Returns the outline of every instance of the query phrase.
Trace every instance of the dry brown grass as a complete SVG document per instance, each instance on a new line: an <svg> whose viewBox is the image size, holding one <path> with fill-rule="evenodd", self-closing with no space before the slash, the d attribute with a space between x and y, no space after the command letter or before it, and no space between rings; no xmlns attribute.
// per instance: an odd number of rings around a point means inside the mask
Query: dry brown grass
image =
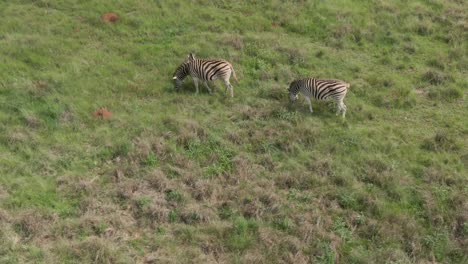
<svg viewBox="0 0 468 264"><path fill-rule="evenodd" d="M7 142L10 144L15 145L13 144L18 144L26 142L30 140L30 136L27 132L19 130L18 130L10 132L7 136Z"/></svg>
<svg viewBox="0 0 468 264"><path fill-rule="evenodd" d="M228 36L227 36L223 39L222 44L231 46L238 50L242 50L244 47L244 42L241 36L237 35L230 35Z"/></svg>
<svg viewBox="0 0 468 264"><path fill-rule="evenodd" d="M13 228L20 237L21 241L26 242L33 240L40 240L47 236L51 226L55 220L57 220L56 216L50 215L46 215L36 210L27 210L21 212L14 216L11 220Z"/></svg>
<svg viewBox="0 0 468 264"><path fill-rule="evenodd" d="M120 246L116 243L111 243L107 240L99 237L94 236L90 236L82 241L73 242L71 243L63 241L63 244L57 244L57 247L53 248L52 250L67 258L64 259L70 259L81 262L86 263L99 263L103 264L118 263L124 263L132 260L131 256L125 256L123 253L122 255Z"/></svg>

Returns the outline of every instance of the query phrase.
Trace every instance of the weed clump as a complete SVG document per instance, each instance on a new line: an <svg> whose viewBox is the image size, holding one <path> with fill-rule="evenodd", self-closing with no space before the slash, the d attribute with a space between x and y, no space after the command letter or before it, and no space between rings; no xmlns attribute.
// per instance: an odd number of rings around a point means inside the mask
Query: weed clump
<svg viewBox="0 0 468 264"><path fill-rule="evenodd" d="M442 73L438 71L433 70L429 70L422 76L423 80L433 85L440 85L444 83L448 79L447 76Z"/></svg>
<svg viewBox="0 0 468 264"><path fill-rule="evenodd" d="M424 140L421 147L426 150L431 151L437 152L444 151L456 151L460 149L459 143L455 140L452 136L445 132L437 132L433 138L428 139Z"/></svg>
<svg viewBox="0 0 468 264"><path fill-rule="evenodd" d="M81 241L69 244L63 244L54 249L58 254L62 256L64 262L73 262L77 261L81 263L94 263L98 264L117 263L125 263L131 260L123 254L119 253L122 251L113 243L109 243L106 239L94 236L91 236Z"/></svg>
<svg viewBox="0 0 468 264"><path fill-rule="evenodd" d="M258 224L255 220L251 219L247 219L242 217L238 217L234 222L233 226L230 231L226 233L226 243L229 249L233 251L243 251L247 249L255 243L257 235L258 228Z"/></svg>
<svg viewBox="0 0 468 264"><path fill-rule="evenodd" d="M29 211L23 213L19 215L13 225L14 229L20 236L24 241L30 240L39 234L43 229L47 222L44 217L39 214L38 212L34 211Z"/></svg>
<svg viewBox="0 0 468 264"><path fill-rule="evenodd" d="M324 57L325 53L323 50L320 50L315 53L315 57L319 58L320 59Z"/></svg>
<svg viewBox="0 0 468 264"><path fill-rule="evenodd" d="M151 151L147 156L143 163L145 165L149 167L155 167L158 163L158 158L155 153Z"/></svg>
<svg viewBox="0 0 468 264"><path fill-rule="evenodd" d="M263 88L258 91L258 93L259 97L267 99L271 99L279 101L284 100L286 100L287 96L287 90L286 88L282 88L276 85L273 87Z"/></svg>
<svg viewBox="0 0 468 264"><path fill-rule="evenodd" d="M286 232L290 230L292 226L292 222L289 218L285 217L275 217L273 220L273 227L278 230L280 230Z"/></svg>
<svg viewBox="0 0 468 264"><path fill-rule="evenodd" d="M207 223L218 218L215 211L208 207L203 206L199 205L190 205L180 211L180 219L183 223L188 224Z"/></svg>
<svg viewBox="0 0 468 264"><path fill-rule="evenodd" d="M300 65L304 64L306 60L306 56L304 51L300 49L287 49L286 52L288 55L288 60L290 64L295 65Z"/></svg>
<svg viewBox="0 0 468 264"><path fill-rule="evenodd" d="M307 190L311 189L315 186L319 185L321 182L320 178L318 178L311 174L299 174L283 173L281 174L275 178L275 184L278 188L283 189L288 189Z"/></svg>
<svg viewBox="0 0 468 264"><path fill-rule="evenodd" d="M300 121L302 120L302 116L299 112L295 111L287 111L289 110L282 108L284 109L277 109L272 112L272 115L276 118L290 122L296 124Z"/></svg>
<svg viewBox="0 0 468 264"><path fill-rule="evenodd" d="M187 120L181 124L179 130L179 134L176 139L176 142L181 146L186 147L184 148L189 148L189 145L196 141L204 142L208 136L205 130L197 121L193 120Z"/></svg>
<svg viewBox="0 0 468 264"><path fill-rule="evenodd" d="M448 87L435 87L429 90L428 95L429 99L447 101L449 102L463 98L463 92L461 89L454 87L450 86Z"/></svg>
<svg viewBox="0 0 468 264"><path fill-rule="evenodd" d="M432 24L429 22L421 22L416 26L415 31L418 34L422 36L427 36L432 34L433 32Z"/></svg>
<svg viewBox="0 0 468 264"><path fill-rule="evenodd" d="M244 42L242 38L238 35L231 35L233 36L229 36L224 39L223 44L225 44L233 47L237 50L241 50L244 49Z"/></svg>
<svg viewBox="0 0 468 264"><path fill-rule="evenodd" d="M409 54L415 54L417 52L417 48L412 44L410 43L403 45L403 51Z"/></svg>
<svg viewBox="0 0 468 264"><path fill-rule="evenodd" d="M181 203L184 199L182 193L177 190L169 190L165 191L165 197L168 202Z"/></svg>
<svg viewBox="0 0 468 264"><path fill-rule="evenodd" d="M444 60L438 59L430 59L427 63L429 66L434 67L438 69L443 70L445 69L445 65L443 61Z"/></svg>

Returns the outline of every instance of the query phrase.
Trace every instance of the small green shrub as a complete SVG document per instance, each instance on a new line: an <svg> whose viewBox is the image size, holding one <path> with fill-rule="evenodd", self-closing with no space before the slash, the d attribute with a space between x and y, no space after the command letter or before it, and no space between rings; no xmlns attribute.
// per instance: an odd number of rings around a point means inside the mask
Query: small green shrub
<svg viewBox="0 0 468 264"><path fill-rule="evenodd" d="M152 198L147 196L142 196L135 199L135 204L140 208L138 209L142 209L152 203Z"/></svg>
<svg viewBox="0 0 468 264"><path fill-rule="evenodd" d="M175 190L167 190L165 193L166 200L169 202L174 202L179 203L183 201L183 196L179 191Z"/></svg>
<svg viewBox="0 0 468 264"><path fill-rule="evenodd" d="M451 86L447 87L434 87L428 91L428 97L433 100L435 100L448 101L448 102L456 100L463 98L463 92L461 89L454 87Z"/></svg>
<svg viewBox="0 0 468 264"><path fill-rule="evenodd" d="M221 219L225 220L231 218L234 214L235 213L233 209L226 203L224 203L218 210L218 214Z"/></svg>
<svg viewBox="0 0 468 264"><path fill-rule="evenodd" d="M178 210L171 210L168 215L168 220L170 223L174 223L178 221L179 221L179 214Z"/></svg>
<svg viewBox="0 0 468 264"><path fill-rule="evenodd" d="M357 209L358 207L357 201L355 197L351 194L345 193L343 193L338 196L338 204L344 208Z"/></svg>
<svg viewBox="0 0 468 264"><path fill-rule="evenodd" d="M126 142L119 144L113 148L113 155L112 153L113 158L120 157L118 156L122 157L126 156L131 151L132 147L132 146L130 143Z"/></svg>
<svg viewBox="0 0 468 264"><path fill-rule="evenodd" d="M433 138L428 139L424 140L421 147L426 150L437 152L444 151L456 151L460 149L461 148L458 142L450 135L445 132L437 132Z"/></svg>
<svg viewBox="0 0 468 264"><path fill-rule="evenodd" d="M432 24L428 22L424 22L426 23L421 23L417 25L416 24L415 30L417 33L418 34L422 36L427 36L433 33L433 31Z"/></svg>
<svg viewBox="0 0 468 264"><path fill-rule="evenodd" d="M257 235L258 225L255 220L250 219L246 219L241 216L234 221L232 229L227 233L226 242L229 249L233 251L243 251L247 249L254 244Z"/></svg>
<svg viewBox="0 0 468 264"><path fill-rule="evenodd" d="M283 231L287 232L286 231L290 230L292 224L290 219L286 217L278 217L273 220L273 228Z"/></svg>
<svg viewBox="0 0 468 264"><path fill-rule="evenodd" d="M145 165L150 167L154 167L158 165L158 159L155 153L151 151L147 156L145 161L144 162Z"/></svg>
<svg viewBox="0 0 468 264"><path fill-rule="evenodd" d="M190 158L195 159L205 165L204 172L204 176L208 178L218 175L224 174L230 172L233 167L232 161L233 153L230 149L223 146L213 139L209 139L205 142L201 142L196 140L190 140L186 147L186 152Z"/></svg>
<svg viewBox="0 0 468 264"><path fill-rule="evenodd" d="M429 70L423 75L422 79L427 82L433 85L440 85L447 81L448 77L444 74L441 72L433 70Z"/></svg>
<svg viewBox="0 0 468 264"><path fill-rule="evenodd" d="M442 60L442 59L438 58L440 59L433 59L435 58L431 59L427 62L428 67L429 66L434 67L440 69L438 70L443 70L445 69L445 65Z"/></svg>
<svg viewBox="0 0 468 264"><path fill-rule="evenodd" d="M266 87L259 89L258 95L262 98L268 99L272 99L274 100L287 102L288 98L287 85L284 85L283 90L282 88L275 85L276 86L270 87Z"/></svg>
<svg viewBox="0 0 468 264"><path fill-rule="evenodd" d="M285 108L280 108L282 109L277 109L272 112L272 115L277 118L283 120L288 121L293 123L297 123L302 120L302 115L297 111L291 111Z"/></svg>

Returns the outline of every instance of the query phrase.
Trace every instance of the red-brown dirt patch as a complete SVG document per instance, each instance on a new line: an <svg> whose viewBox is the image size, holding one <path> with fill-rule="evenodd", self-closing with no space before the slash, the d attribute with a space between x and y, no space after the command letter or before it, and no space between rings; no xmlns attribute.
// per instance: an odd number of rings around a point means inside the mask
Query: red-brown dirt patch
<svg viewBox="0 0 468 264"><path fill-rule="evenodd" d="M112 116L112 112L111 112L104 108L101 108L99 109L93 113L93 117L94 116L98 118L101 118L106 120L111 118Z"/></svg>
<svg viewBox="0 0 468 264"><path fill-rule="evenodd" d="M34 84L36 88L46 88L48 87L48 83L44 81L38 81L34 82Z"/></svg>
<svg viewBox="0 0 468 264"><path fill-rule="evenodd" d="M119 16L115 13L106 13L102 15L101 18L104 22L111 22L113 23L118 21L119 20Z"/></svg>

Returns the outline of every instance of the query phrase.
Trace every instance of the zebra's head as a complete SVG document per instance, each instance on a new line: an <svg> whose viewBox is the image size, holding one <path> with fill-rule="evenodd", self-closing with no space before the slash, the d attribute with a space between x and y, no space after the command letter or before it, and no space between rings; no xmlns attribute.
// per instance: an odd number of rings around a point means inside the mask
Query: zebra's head
<svg viewBox="0 0 468 264"><path fill-rule="evenodd" d="M173 76L173 80L175 85L175 89L178 90L180 87L184 78L189 74L189 69L188 71L189 65L190 63L196 59L194 53L189 53L186 60L177 68Z"/></svg>
<svg viewBox="0 0 468 264"><path fill-rule="evenodd" d="M177 90L181 87L182 82L188 74L188 66L189 62L185 61L187 62L182 63L176 70L173 75L173 79L176 91Z"/></svg>
<svg viewBox="0 0 468 264"><path fill-rule="evenodd" d="M177 89L178 91L182 83L182 79L181 81L177 76L178 75L174 75L173 78L174 83L176 91Z"/></svg>
<svg viewBox="0 0 468 264"><path fill-rule="evenodd" d="M292 83L288 89L290 103L294 103L298 98L298 93L293 90L295 89L292 89Z"/></svg>
<svg viewBox="0 0 468 264"><path fill-rule="evenodd" d="M289 95L290 102L293 103L298 99L298 94L295 94L294 96L294 94L290 92Z"/></svg>

